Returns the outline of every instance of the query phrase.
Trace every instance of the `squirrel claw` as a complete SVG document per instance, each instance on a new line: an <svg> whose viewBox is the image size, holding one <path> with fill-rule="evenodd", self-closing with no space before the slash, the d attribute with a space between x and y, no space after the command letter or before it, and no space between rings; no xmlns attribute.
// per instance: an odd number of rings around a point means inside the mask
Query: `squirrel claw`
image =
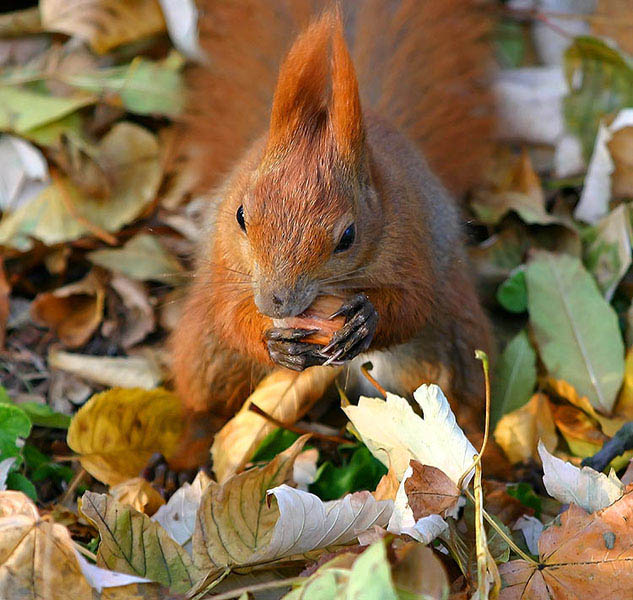
<svg viewBox="0 0 633 600"><path fill-rule="evenodd" d="M329 344L320 350L327 359L323 364L334 364L350 360L368 349L375 333L378 320L378 314L366 295L361 293L355 296L335 313L332 318L342 314L346 315L347 319L345 325L334 334Z"/></svg>
<svg viewBox="0 0 633 600"><path fill-rule="evenodd" d="M154 453L143 470L140 474L140 476L150 482L154 488L158 491L165 500L168 500L175 491L185 483L191 483L194 479L199 469L191 469L183 471L175 471L170 468L164 456L160 453Z"/></svg>

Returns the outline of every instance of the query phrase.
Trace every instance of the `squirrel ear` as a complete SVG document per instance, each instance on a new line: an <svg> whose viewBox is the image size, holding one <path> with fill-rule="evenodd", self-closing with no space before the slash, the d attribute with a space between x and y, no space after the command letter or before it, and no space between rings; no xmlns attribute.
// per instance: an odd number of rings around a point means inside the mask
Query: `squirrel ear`
<svg viewBox="0 0 633 600"><path fill-rule="evenodd" d="M319 123L326 108L328 79L328 46L331 33L331 17L326 14L312 25L297 38L281 66L272 105L268 146L268 150L273 152L286 146L297 132L302 129L308 131Z"/></svg>
<svg viewBox="0 0 633 600"><path fill-rule="evenodd" d="M333 22L334 26L332 56L332 97L330 111L330 119L338 149L343 158L356 162L362 155L364 143L364 131L362 113L357 78L352 60L344 38L343 26L340 11L338 7L334 14Z"/></svg>

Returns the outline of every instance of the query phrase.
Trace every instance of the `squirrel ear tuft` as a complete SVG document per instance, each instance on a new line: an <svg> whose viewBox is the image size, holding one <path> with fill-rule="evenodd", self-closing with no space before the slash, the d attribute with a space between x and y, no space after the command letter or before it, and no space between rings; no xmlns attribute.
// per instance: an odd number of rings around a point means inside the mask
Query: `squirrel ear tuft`
<svg viewBox="0 0 633 600"><path fill-rule="evenodd" d="M288 145L295 134L302 130L308 131L316 127L327 105L328 67L328 47L331 34L331 17L326 13L297 38L281 66L273 100L268 145L268 150L274 152Z"/></svg>
<svg viewBox="0 0 633 600"><path fill-rule="evenodd" d="M333 26L334 24L332 56L332 96L330 110L330 119L339 152L345 159L355 161L360 158L364 143L364 133L362 113L357 79L351 56L345 41L340 11L338 7L334 14Z"/></svg>
<svg viewBox="0 0 633 600"><path fill-rule="evenodd" d="M267 153L275 153L288 146L296 135L312 133L327 120L338 152L344 160L356 162L360 158L363 148L364 132L358 86L354 66L344 38L341 13L338 8L326 13L298 37L281 66L273 101ZM330 40L332 46L330 63Z"/></svg>

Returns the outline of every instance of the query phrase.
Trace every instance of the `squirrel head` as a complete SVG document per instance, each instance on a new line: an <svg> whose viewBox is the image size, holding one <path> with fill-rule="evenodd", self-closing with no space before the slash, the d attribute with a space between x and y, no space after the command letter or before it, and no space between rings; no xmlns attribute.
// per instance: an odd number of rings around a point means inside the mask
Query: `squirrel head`
<svg viewBox="0 0 633 600"><path fill-rule="evenodd" d="M371 183L368 152L355 70L344 38L340 12L334 11L324 15L297 38L281 67L272 107L269 130L255 165L225 201L226 212L234 214L232 226L240 240L241 263L249 266L253 282L255 302L260 312L276 319L301 314L319 294L347 294L373 250L381 211Z"/></svg>

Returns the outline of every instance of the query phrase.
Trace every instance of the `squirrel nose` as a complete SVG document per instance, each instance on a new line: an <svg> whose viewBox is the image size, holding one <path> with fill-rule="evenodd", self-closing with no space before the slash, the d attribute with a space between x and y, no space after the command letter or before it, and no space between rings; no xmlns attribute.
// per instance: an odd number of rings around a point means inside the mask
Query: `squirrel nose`
<svg viewBox="0 0 633 600"><path fill-rule="evenodd" d="M277 294L273 293L272 296L272 300L274 305L279 306L283 305L284 302L282 298Z"/></svg>
<svg viewBox="0 0 633 600"><path fill-rule="evenodd" d="M255 302L260 312L270 317L280 319L295 316L303 312L313 301L316 295L316 291L311 290L312 286L298 286L286 288L277 288L273 290L259 289L255 295Z"/></svg>

